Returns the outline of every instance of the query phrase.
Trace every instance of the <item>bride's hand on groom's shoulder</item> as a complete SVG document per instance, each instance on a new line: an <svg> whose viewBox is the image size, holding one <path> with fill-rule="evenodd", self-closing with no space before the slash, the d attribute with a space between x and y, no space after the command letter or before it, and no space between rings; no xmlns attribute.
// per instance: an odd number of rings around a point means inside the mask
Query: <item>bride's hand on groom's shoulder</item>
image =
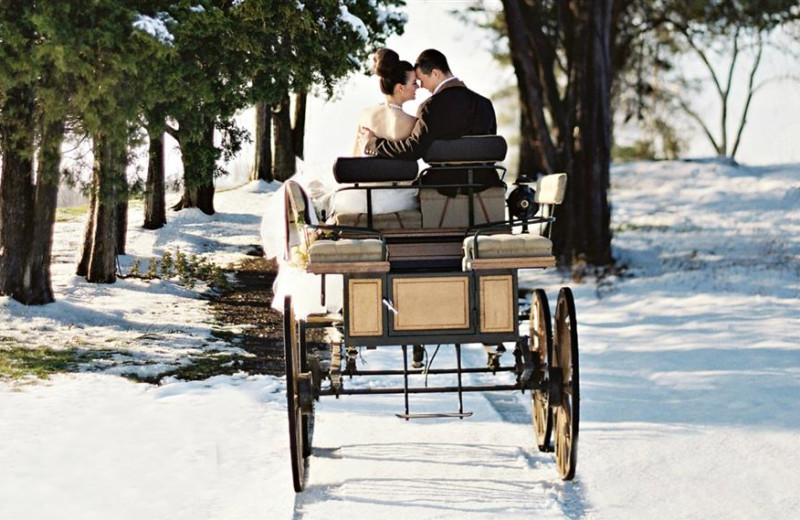
<svg viewBox="0 0 800 520"><path fill-rule="evenodd" d="M369 156L373 156L377 154L375 147L376 147L376 135L371 129L364 127L360 128L358 140L359 148L363 154Z"/></svg>

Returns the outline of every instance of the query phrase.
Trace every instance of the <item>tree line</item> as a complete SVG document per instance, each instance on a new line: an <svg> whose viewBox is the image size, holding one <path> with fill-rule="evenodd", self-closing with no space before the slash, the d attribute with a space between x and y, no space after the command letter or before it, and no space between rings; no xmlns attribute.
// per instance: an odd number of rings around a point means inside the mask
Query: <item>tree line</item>
<svg viewBox="0 0 800 520"><path fill-rule="evenodd" d="M392 33L402 34L405 18L394 11L404 0L92 0L3 0L0 11L0 292L28 304L53 301L49 270L62 144L66 136L77 136L92 142L93 160L89 214L77 273L92 282L114 282L116 254L124 254L129 188L125 174L134 144L149 142L144 227L154 229L164 225L164 135L169 134L178 142L184 163L183 194L175 209L194 207L213 214L214 177L223 174L216 162L237 152L248 135L234 123L233 114L247 106L256 106L254 178L283 180L293 174L296 155L302 158L306 97L313 87L331 93L337 81L358 67ZM756 78L764 47L769 44L776 28L796 24L800 11L794 0L501 0L502 10L490 12L483 26L494 32L495 41L507 43L496 54L515 70L520 111L519 169L524 175L565 171L569 177L566 201L558 209L553 248L563 265L613 266L608 193L615 121L639 120L659 137L666 155L677 153L679 137L664 114L680 110L697 122L719 156L736 157L752 98L762 84ZM679 57L693 53L706 68L721 108L716 126L703 119L686 95L692 91L680 75ZM750 55L746 101L733 128L730 100L734 70L746 52ZM714 61L719 48L728 53L727 69ZM475 2L470 10L488 13L482 2Z"/></svg>
<svg viewBox="0 0 800 520"><path fill-rule="evenodd" d="M331 94L338 80L360 67L366 57L392 33L402 34L405 17L394 10L403 0L108 0L4 0L0 5L0 232L0 292L28 305L53 302L50 263L63 142L69 137L91 141L93 159L89 211L77 273L90 282L110 283L116 281L115 255L124 254L129 188L126 172L134 145L149 142L149 166L144 190L145 228L155 229L165 225L164 137L167 133L178 141L184 166L182 197L175 209L194 207L212 215L215 177L223 174L216 161L235 155L249 135L234 122L234 115L245 107L257 105L256 177L270 179L293 174L294 154L302 155L304 95L313 87ZM274 160L267 158L272 120L281 144ZM300 116L287 125L290 96L296 92Z"/></svg>
<svg viewBox="0 0 800 520"><path fill-rule="evenodd" d="M566 200L555 212L559 222L553 233L554 250L563 265L612 266L610 219L611 209L607 196L615 122L639 120L642 128L662 143L664 156L676 156L680 139L669 117L681 111L698 125L718 155L734 159L740 145L752 98L765 81L756 81L764 47L773 44L776 27L797 27L800 8L795 0L502 0L502 10L490 11L480 1L472 4L473 21L494 33L498 60L513 65L517 81L520 116L519 172L525 174L567 172L569 179ZM706 73L718 102L720 117L715 123L701 117L692 97L697 97L697 90L680 68L680 59L688 55L696 56ZM735 115L730 96L736 66L743 66L745 55L753 56L747 65L744 106ZM723 54L722 63L714 57Z"/></svg>

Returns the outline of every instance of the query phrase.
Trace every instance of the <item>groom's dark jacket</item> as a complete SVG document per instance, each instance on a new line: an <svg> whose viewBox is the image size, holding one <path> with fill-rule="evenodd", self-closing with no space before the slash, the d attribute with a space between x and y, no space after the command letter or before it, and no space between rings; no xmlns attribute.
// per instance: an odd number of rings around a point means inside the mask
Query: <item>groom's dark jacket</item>
<svg viewBox="0 0 800 520"><path fill-rule="evenodd" d="M490 100L470 90L460 81L456 79L443 84L440 90L420 105L417 115L417 121L411 135L406 139L393 141L382 138L376 140L374 150L367 150L378 156L409 160L416 160L423 157L435 139L454 139L468 135L481 135L496 134L497 128L494 108ZM497 185L498 179L495 171L475 171L475 182L487 185ZM452 172L434 172L438 178L425 178L425 184L450 184L456 179Z"/></svg>

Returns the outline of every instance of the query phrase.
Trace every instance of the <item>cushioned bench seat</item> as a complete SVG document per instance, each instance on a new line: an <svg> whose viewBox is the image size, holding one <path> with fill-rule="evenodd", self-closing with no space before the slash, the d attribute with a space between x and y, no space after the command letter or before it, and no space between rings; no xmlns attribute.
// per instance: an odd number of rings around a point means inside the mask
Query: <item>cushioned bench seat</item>
<svg viewBox="0 0 800 520"><path fill-rule="evenodd" d="M372 217L373 228L380 231L406 229L420 229L422 226L422 213L418 210L407 210L398 212L379 214L374 214ZM337 225L343 226L366 227L368 222L367 213L352 213L348 214L335 214L332 222Z"/></svg>
<svg viewBox="0 0 800 520"><path fill-rule="evenodd" d="M307 271L318 274L333 273L380 272L389 272L389 263L386 259L386 248L383 241L376 239L349 239L331 240L321 239L312 243L308 250L308 260Z"/></svg>
<svg viewBox="0 0 800 520"><path fill-rule="evenodd" d="M546 237L527 233L525 234L502 234L470 236L463 240L464 259L463 270L538 267L550 267L555 265L555 259L552 255L552 242Z"/></svg>

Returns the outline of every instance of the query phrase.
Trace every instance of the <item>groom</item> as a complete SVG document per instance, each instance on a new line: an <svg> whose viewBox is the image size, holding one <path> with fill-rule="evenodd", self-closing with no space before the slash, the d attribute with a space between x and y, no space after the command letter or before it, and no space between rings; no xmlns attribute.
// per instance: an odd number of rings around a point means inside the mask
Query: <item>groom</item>
<svg viewBox="0 0 800 520"><path fill-rule="evenodd" d="M376 137L370 129L362 129L361 139L364 144L366 155L409 160L417 160L424 155L435 139L454 139L467 135L496 134L497 127L494 109L490 100L468 89L450 70L445 55L434 49L427 49L420 54L415 65L415 71L422 87L431 92L432 96L420 105L417 115L418 120L410 136L406 139L394 141Z"/></svg>

